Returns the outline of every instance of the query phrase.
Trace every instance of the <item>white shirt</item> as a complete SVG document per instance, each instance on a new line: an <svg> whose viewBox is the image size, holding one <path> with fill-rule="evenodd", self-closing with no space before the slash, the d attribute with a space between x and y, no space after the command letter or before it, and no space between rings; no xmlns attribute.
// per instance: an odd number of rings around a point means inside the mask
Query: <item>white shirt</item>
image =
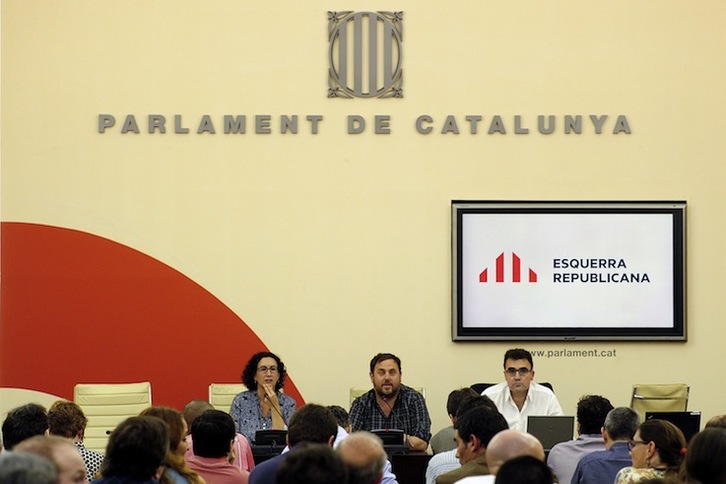
<svg viewBox="0 0 726 484"><path fill-rule="evenodd" d="M487 475L472 476L466 477L455 482L455 484L494 484L496 476L491 474Z"/></svg>
<svg viewBox="0 0 726 484"><path fill-rule="evenodd" d="M481 394L490 398L495 404L508 423L510 429L522 431L526 431L527 427L527 419L529 415L542 416L559 416L564 415L560 405L554 393L548 388L535 382L531 382L525 401L521 411L517 407L513 400L508 386L506 382L502 382L484 390Z"/></svg>
<svg viewBox="0 0 726 484"><path fill-rule="evenodd" d="M456 449L452 449L452 450L441 452L432 456L428 463L425 475L426 479L426 484L435 484L436 478L443 474L459 468L461 465L456 455Z"/></svg>

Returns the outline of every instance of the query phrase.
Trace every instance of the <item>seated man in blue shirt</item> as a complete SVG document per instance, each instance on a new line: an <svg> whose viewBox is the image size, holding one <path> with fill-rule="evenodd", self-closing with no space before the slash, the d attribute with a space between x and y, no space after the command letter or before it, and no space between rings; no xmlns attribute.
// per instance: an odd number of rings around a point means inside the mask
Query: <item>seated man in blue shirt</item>
<svg viewBox="0 0 726 484"><path fill-rule="evenodd" d="M610 411L607 415L602 433L606 449L605 451L598 451L585 455L578 463L571 481L574 484L595 484L614 481L617 474L622 468L633 464L629 454L628 443L633 437L640 424L640 419L637 413L627 407L619 407Z"/></svg>
<svg viewBox="0 0 726 484"><path fill-rule="evenodd" d="M396 429L403 430L408 444L411 450L424 452L431 437L431 420L423 396L411 388L401 383L401 360L396 356L389 353L379 353L371 359L369 376L374 388L357 398L351 406L350 417L353 431L384 429Z"/></svg>

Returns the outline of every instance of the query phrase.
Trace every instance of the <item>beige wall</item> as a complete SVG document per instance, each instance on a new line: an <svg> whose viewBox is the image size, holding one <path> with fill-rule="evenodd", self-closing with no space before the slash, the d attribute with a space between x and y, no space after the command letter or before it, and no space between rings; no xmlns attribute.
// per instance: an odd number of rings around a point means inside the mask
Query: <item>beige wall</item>
<svg viewBox="0 0 726 484"><path fill-rule="evenodd" d="M349 386L367 385L367 361L377 351L393 351L403 359L404 382L425 386L435 430L447 424L443 405L449 390L475 382L499 380L502 351L515 345L533 349L614 349L615 358L552 358L536 360L537 379L552 381L566 413L573 413L579 395L600 392L618 405L627 404L632 383L685 381L691 385L691 406L709 416L725 412L723 386L715 384L723 368L725 239L723 199L725 145L723 132L726 4L720 0L643 2L433 1L354 2L306 0L273 2L164 0L127 2L7 0L2 2L2 220L44 223L87 231L129 245L171 265L204 286L242 317L272 350L282 355L307 401L346 404ZM450 203L451 199L600 200L683 199L688 201L688 343L567 342L453 343L450 336ZM404 98L379 100L327 99L327 10L404 10ZM299 135L253 134L253 115L272 114L274 128L280 114L324 115L317 136L302 122ZM391 116L391 135L345 134L345 117L350 114ZM561 125L564 114L608 114L611 118L601 136L585 121L582 135L565 135ZM147 114L182 115L192 134L146 134ZM419 135L412 124L420 113L434 116L437 131L447 114L456 115L463 133ZM248 134L224 135L220 122L224 114L247 114ZM550 136L536 133L536 115L557 115L558 131ZM212 115L218 134L193 134L202 114ZM508 135L483 134L493 114L502 115ZM116 115L117 126L100 135L95 128L100 112ZM142 134L120 134L125 114L136 114ZM633 134L611 134L614 117L626 114ZM471 113L485 116L478 135L470 134L463 118ZM513 116L521 115L531 134L513 135Z"/></svg>

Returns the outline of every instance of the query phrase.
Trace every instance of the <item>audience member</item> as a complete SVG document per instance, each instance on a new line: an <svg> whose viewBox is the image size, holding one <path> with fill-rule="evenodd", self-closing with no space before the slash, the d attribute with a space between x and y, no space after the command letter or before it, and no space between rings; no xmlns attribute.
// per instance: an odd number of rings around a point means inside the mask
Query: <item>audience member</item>
<svg viewBox="0 0 726 484"><path fill-rule="evenodd" d="M157 483L163 469L163 461L168 451L169 443L169 428L162 420L152 417L139 416L128 418L119 424L110 435L106 449L105 459L102 465L101 471L102 477L94 481L93 484L153 484Z"/></svg>
<svg viewBox="0 0 726 484"><path fill-rule="evenodd" d="M381 441L378 437L368 432L360 431L351 434L340 443L337 449L338 454L342 459L348 470L348 480L349 484L376 484L381 482L387 461L387 456Z"/></svg>
<svg viewBox="0 0 726 484"><path fill-rule="evenodd" d="M494 385L484 390L482 394L490 397L507 421L511 429L526 431L528 415L563 415L563 411L554 393L548 388L533 381L535 374L533 367L533 360L530 352L523 349L509 349L504 356L504 370L505 382Z"/></svg>
<svg viewBox="0 0 726 484"><path fill-rule="evenodd" d="M4 452L0 454L0 483L5 484L58 484L58 475L55 467L49 459L37 455L24 452Z"/></svg>
<svg viewBox="0 0 726 484"><path fill-rule="evenodd" d="M439 453L456 449L456 444L454 438L454 425L456 422L456 412L459 406L465 398L472 398L478 395L473 389L467 387L455 390L448 395L446 407L447 413L452 425L445 427L438 432L431 438L430 445L433 454L439 454Z"/></svg>
<svg viewBox="0 0 726 484"><path fill-rule="evenodd" d="M726 483L726 429L718 427L708 427L694 436L689 444L685 459L686 476L687 482L703 484L721 484Z"/></svg>
<svg viewBox="0 0 726 484"><path fill-rule="evenodd" d="M165 407L153 406L141 412L140 416L149 416L158 418L164 421L169 427L169 448L164 462L165 468L160 481L163 484L203 484L204 481L193 471L187 465L184 456L187 450L186 436L187 432L186 423L181 413L174 409Z"/></svg>
<svg viewBox="0 0 726 484"><path fill-rule="evenodd" d="M530 434L516 430L507 429L498 433L492 438L486 451L486 459L487 465L491 474L466 477L455 484L490 484L495 482L495 477L503 463L514 458L525 455L531 456L543 461L545 460L545 455L543 447L537 438Z"/></svg>
<svg viewBox="0 0 726 484"><path fill-rule="evenodd" d="M193 441L190 429L193 421L197 417L205 411L214 409L214 406L206 400L192 400L186 404L182 411L183 416L187 427L187 433L186 437L187 449L184 456L187 460L194 455L193 450ZM236 433L234 444L234 452L235 458L232 464L242 470L250 471L255 467L254 459L251 447L246 437L240 433Z"/></svg>
<svg viewBox="0 0 726 484"><path fill-rule="evenodd" d="M88 478L93 479L98 473L104 458L103 454L94 450L88 449L83 445L85 431L88 420L84 414L80 406L73 402L65 400L60 400L53 403L48 411L48 417L49 431L50 435L55 435L66 438L71 439L77 448L84 462L86 469Z"/></svg>
<svg viewBox="0 0 726 484"><path fill-rule="evenodd" d="M722 428L726 429L726 415L718 415L713 417L706 423L705 428Z"/></svg>
<svg viewBox="0 0 726 484"><path fill-rule="evenodd" d="M287 484L344 484L349 483L346 466L340 458L328 444L308 444L304 443L293 449L281 464L276 473L276 482Z"/></svg>
<svg viewBox="0 0 726 484"><path fill-rule="evenodd" d="M555 482L552 472L546 464L541 460L531 456L525 455L510 460L504 463L497 474L495 483L500 484L551 484Z"/></svg>
<svg viewBox="0 0 726 484"><path fill-rule="evenodd" d="M610 483L614 481L617 474L621 469L632 464L629 452L628 445L640 425L640 419L637 413L628 407L618 407L608 413L604 423L602 434L606 450L593 452L580 459L573 474L572 484L591 484Z"/></svg>
<svg viewBox="0 0 726 484"><path fill-rule="evenodd" d="M491 439L490 444L487 449L486 457L487 465L492 475L496 475L503 464L508 461L517 457L527 455L545 462L545 454L544 449L540 441L531 434L515 430L508 429L498 433Z"/></svg>
<svg viewBox="0 0 726 484"><path fill-rule="evenodd" d="M399 429L404 431L409 447L415 451L426 451L431 435L430 430L431 422L424 398L420 393L401 383L402 378L401 361L397 356L389 353L379 353L373 357L370 363L370 371L369 376L374 388L355 399L351 407L350 414L353 431L383 429Z"/></svg>
<svg viewBox="0 0 726 484"><path fill-rule="evenodd" d="M303 406L295 412L290 420L287 437L288 445L291 451L274 457L257 465L250 475L249 484L275 484L275 475L284 460L290 455L297 445L304 442L326 444L332 447L337 433L338 426L335 417L326 407L314 404L308 404Z"/></svg>
<svg viewBox="0 0 726 484"><path fill-rule="evenodd" d="M335 417L338 424L337 434L333 446L335 448L339 447L340 443L350 435L351 429L350 421L348 412L342 407L336 405L332 405L327 407ZM381 484L398 484L396 476L392 471L392 466L389 460L386 458L383 471L383 476L381 480Z"/></svg>
<svg viewBox="0 0 726 484"><path fill-rule="evenodd" d="M448 451L442 452L431 457L428 462L425 474L426 484L434 484L438 476L460 468L461 464L457 456L456 444L453 449ZM498 411L492 401L487 397L477 395L472 389L472 393L464 392L463 397L456 409L453 410L455 417L477 406L487 406L493 410ZM455 433L452 439L455 445Z"/></svg>
<svg viewBox="0 0 726 484"><path fill-rule="evenodd" d="M277 355L269 352L259 352L252 356L244 368L241 378L248 390L236 395L230 407L230 414L234 420L237 431L246 437L249 442L254 442L256 430L269 429L285 429L296 407L296 403L293 398L281 392L287 374L285 365Z"/></svg>
<svg viewBox="0 0 726 484"><path fill-rule="evenodd" d="M339 427L340 427L348 434L352 433L352 428L348 412L344 408L337 405L330 405L326 407L329 409L336 419ZM337 437L336 442L337 444Z"/></svg>
<svg viewBox="0 0 726 484"><path fill-rule="evenodd" d="M623 468L618 472L615 482L619 484L628 484L650 478L658 478L676 476L681 462L685 453L686 441L682 431L669 421L652 419L644 422L640 425L633 438L628 444L632 461L632 466Z"/></svg>
<svg viewBox="0 0 726 484"><path fill-rule="evenodd" d="M191 429L193 444L193 455L187 461L189 468L196 472L208 483L231 484L248 483L249 472L240 469L232 464L235 434L235 425L231 416L221 410L206 410L193 421Z"/></svg>
<svg viewBox="0 0 726 484"><path fill-rule="evenodd" d="M56 436L52 436L38 435L25 440L17 444L14 448L13 452L25 452L39 455L49 460L54 464L57 474L57 484L83 484L88 482L86 468L83 460L76 447L71 440Z"/></svg>
<svg viewBox="0 0 726 484"><path fill-rule="evenodd" d="M33 436L46 434L48 427L48 417L45 408L38 404L30 403L13 409L8 412L7 416L2 425L2 436L3 448L6 450L12 450L15 445L24 440Z"/></svg>
<svg viewBox="0 0 726 484"><path fill-rule="evenodd" d="M451 484L465 477L477 475L485 475L490 473L486 461L486 449L492 437L501 431L507 429L507 422L498 411L487 406L482 405L471 409L457 415L457 422L455 426L455 437L457 444L457 456L462 464L460 468L441 475L436 478L436 484Z"/></svg>
<svg viewBox="0 0 726 484"><path fill-rule="evenodd" d="M578 435L577 439L557 444L552 447L547 458L547 464L552 470L559 482L566 483L571 482L576 466L582 457L592 452L606 450L601 432L607 415L613 408L609 400L599 395L582 396L577 405L577 429Z"/></svg>

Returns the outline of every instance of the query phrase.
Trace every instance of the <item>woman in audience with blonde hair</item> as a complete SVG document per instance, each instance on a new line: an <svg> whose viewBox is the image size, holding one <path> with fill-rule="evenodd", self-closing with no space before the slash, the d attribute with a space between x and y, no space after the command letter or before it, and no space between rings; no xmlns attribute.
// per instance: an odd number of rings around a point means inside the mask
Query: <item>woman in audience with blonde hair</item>
<svg viewBox="0 0 726 484"><path fill-rule="evenodd" d="M626 467L619 472L615 480L615 484L629 484L656 478L677 478L678 470L686 452L686 440L681 430L671 423L665 420L651 419L642 423L632 439L628 444L632 461L632 467Z"/></svg>
<svg viewBox="0 0 726 484"><path fill-rule="evenodd" d="M205 484L205 480L196 473L187 467L184 457L187 447L185 438L187 433L186 424L181 412L171 408L154 406L144 410L140 415L156 417L167 423L169 427L170 446L166 457L164 461L165 469L160 482L163 484Z"/></svg>

